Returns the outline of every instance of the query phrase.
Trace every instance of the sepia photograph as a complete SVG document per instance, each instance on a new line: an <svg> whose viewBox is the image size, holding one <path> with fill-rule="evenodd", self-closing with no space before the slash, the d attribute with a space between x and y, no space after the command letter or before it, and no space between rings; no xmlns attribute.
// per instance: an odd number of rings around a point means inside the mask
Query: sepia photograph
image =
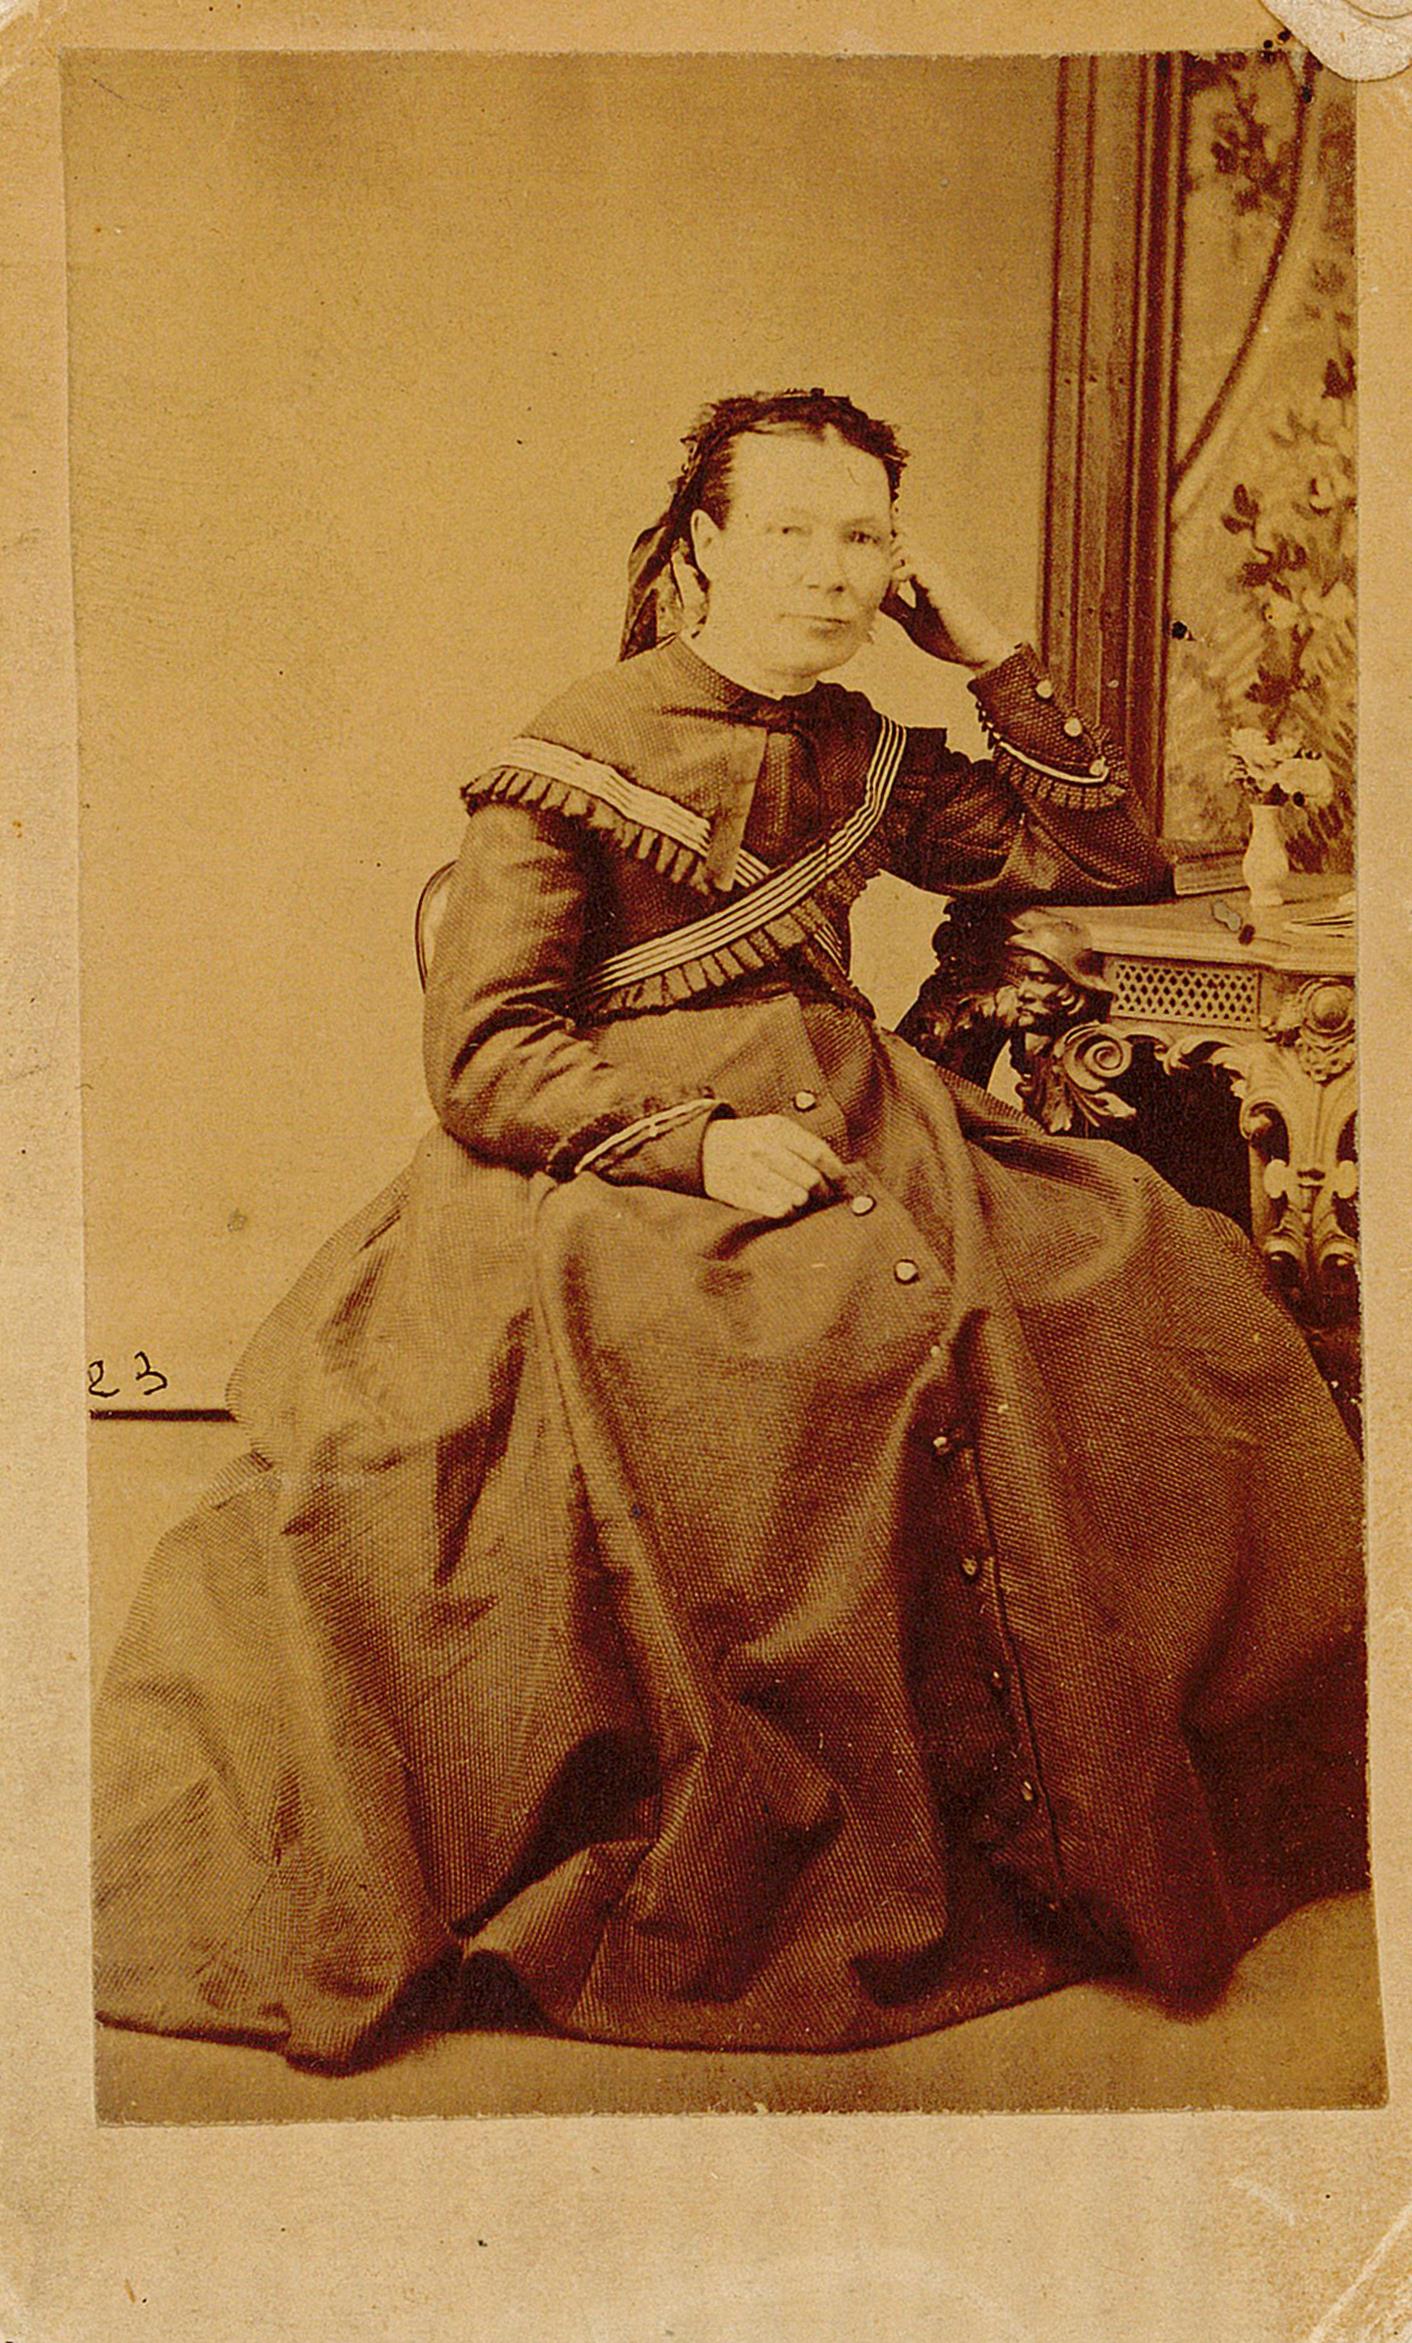
<svg viewBox="0 0 1412 2343"><path fill-rule="evenodd" d="M1354 89L1274 22L1241 51L997 57L68 50L62 61L69 457L79 741L96 2109L104 2126L508 2115L1377 2109L1387 2087L1369 1859L1355 926L1357 248Z"/></svg>

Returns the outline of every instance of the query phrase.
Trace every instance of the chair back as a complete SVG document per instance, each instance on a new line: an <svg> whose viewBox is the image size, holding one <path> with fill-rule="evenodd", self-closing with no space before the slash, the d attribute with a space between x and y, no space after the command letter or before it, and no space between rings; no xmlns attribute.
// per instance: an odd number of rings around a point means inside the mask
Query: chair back
<svg viewBox="0 0 1412 2343"><path fill-rule="evenodd" d="M422 889L416 908L414 930L417 969L421 986L425 990L439 930L445 910L448 888L456 866L453 862L448 862L435 871Z"/></svg>

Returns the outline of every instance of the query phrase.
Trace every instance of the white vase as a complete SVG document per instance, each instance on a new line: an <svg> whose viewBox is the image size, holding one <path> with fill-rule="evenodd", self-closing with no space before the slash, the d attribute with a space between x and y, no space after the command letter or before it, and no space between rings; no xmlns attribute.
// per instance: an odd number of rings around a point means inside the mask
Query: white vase
<svg viewBox="0 0 1412 2343"><path fill-rule="evenodd" d="M1290 869L1281 823L1281 808L1275 804L1257 800L1251 806L1251 835L1242 860L1242 875L1249 894L1251 921L1256 927L1278 923L1284 908Z"/></svg>

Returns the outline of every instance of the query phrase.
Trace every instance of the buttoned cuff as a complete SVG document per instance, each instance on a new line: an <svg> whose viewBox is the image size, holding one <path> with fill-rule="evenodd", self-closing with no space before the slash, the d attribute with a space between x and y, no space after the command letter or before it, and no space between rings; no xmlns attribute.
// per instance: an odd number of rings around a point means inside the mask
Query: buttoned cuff
<svg viewBox="0 0 1412 2343"><path fill-rule="evenodd" d="M970 680L994 757L1020 794L1078 809L1111 805L1125 796L1127 777L1123 763L1100 733L1062 699L1031 645L1022 645L996 666Z"/></svg>

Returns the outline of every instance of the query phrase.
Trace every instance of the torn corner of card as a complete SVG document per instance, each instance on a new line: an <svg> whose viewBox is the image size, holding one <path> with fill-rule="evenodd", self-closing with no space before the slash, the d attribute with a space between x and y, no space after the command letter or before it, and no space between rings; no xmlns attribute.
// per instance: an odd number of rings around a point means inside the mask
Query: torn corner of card
<svg viewBox="0 0 1412 2343"><path fill-rule="evenodd" d="M1332 70L1351 80L1376 80L1390 78L1412 63L1412 0L1264 0L1273 15Z"/></svg>

